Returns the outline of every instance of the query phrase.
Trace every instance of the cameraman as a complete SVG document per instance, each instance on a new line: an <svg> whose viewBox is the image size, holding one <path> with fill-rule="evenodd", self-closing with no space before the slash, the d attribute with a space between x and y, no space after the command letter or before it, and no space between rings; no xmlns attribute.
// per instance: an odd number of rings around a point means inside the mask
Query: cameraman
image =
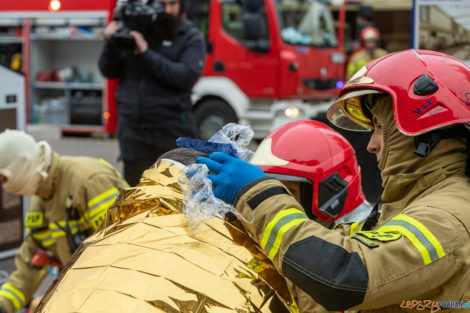
<svg viewBox="0 0 470 313"><path fill-rule="evenodd" d="M161 154L176 147L175 140L179 137L196 137L196 129L192 114L191 90L203 71L205 60L205 43L202 35L184 16L184 0L157 0L164 8L163 12L158 14L156 21L140 32L131 28L130 34L135 40L135 50L125 50L112 38L120 29L121 25L116 21L110 22L105 29L106 43L99 60L100 71L106 78L121 78L115 95L119 121L118 134L121 153L120 157L124 162L124 175L130 185L137 185L142 172L151 165ZM131 6L137 1L126 3Z"/></svg>

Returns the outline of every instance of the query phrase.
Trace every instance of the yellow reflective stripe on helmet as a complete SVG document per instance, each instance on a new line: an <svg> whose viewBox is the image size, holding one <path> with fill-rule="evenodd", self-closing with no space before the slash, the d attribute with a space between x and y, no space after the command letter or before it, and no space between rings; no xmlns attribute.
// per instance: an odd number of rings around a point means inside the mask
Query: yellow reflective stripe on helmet
<svg viewBox="0 0 470 313"><path fill-rule="evenodd" d="M401 214L395 217L383 226L379 228L379 231L384 232L398 232L407 237L420 253L423 259L424 264L426 265L435 261L445 256L445 253L439 241L424 225L415 219L405 215Z"/></svg>
<svg viewBox="0 0 470 313"><path fill-rule="evenodd" d="M26 301L25 302L25 297L23 293L19 290L9 283L8 282L4 284L3 284L1 288L0 289L0 296L3 296L11 301L14 305L16 309L16 310L20 310L24 305Z"/></svg>
<svg viewBox="0 0 470 313"><path fill-rule="evenodd" d="M94 218L96 214L100 213L101 211L105 206L106 210L114 201L118 195L119 194L119 190L115 187L113 187L90 200L87 204L88 206L88 212L91 219L93 219Z"/></svg>
<svg viewBox="0 0 470 313"><path fill-rule="evenodd" d="M30 212L26 214L24 226L27 227L38 227L42 225L44 221L44 216L43 212Z"/></svg>
<svg viewBox="0 0 470 313"><path fill-rule="evenodd" d="M263 250L267 252L269 257L273 259L278 252L284 235L287 231L296 226L302 222L309 219L304 212L295 208L291 208L279 211L266 227L260 244Z"/></svg>

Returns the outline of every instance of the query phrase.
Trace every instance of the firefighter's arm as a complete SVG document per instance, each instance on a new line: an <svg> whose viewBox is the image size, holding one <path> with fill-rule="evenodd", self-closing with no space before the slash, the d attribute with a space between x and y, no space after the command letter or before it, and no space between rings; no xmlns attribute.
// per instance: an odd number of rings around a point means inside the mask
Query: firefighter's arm
<svg viewBox="0 0 470 313"><path fill-rule="evenodd" d="M32 268L31 263L33 257L38 250L39 246L31 236L28 236L21 246L19 252L15 258L16 271L13 272L7 282L0 287L0 307L2 307L6 313L12 313L18 311L28 303L47 273L45 268L41 269Z"/></svg>
<svg viewBox="0 0 470 313"><path fill-rule="evenodd" d="M172 61L161 54L150 49L147 49L144 53L140 54L140 57L152 73L155 78L162 84L173 90L188 92L192 89L194 85L199 78L203 70L205 62L205 44L202 35L198 32L193 32L186 41L178 61Z"/></svg>
<svg viewBox="0 0 470 313"><path fill-rule="evenodd" d="M87 221L95 231L99 227L106 214L107 209L112 205L122 189L127 186L124 180L117 175L105 173L100 173L92 176L78 193L74 197L74 205L80 210Z"/></svg>
<svg viewBox="0 0 470 313"><path fill-rule="evenodd" d="M328 310L367 309L383 307L394 304L400 304L403 299L415 299L427 291L435 289L450 279L460 266L458 233L467 234L464 228L453 216L433 207L431 217L428 209L415 208L397 216L375 231L364 231L347 227L340 230L328 230L306 216L297 202L288 193L280 182L273 180L258 180L244 186L238 193L234 204L244 218L244 225L282 273L290 280Z"/></svg>

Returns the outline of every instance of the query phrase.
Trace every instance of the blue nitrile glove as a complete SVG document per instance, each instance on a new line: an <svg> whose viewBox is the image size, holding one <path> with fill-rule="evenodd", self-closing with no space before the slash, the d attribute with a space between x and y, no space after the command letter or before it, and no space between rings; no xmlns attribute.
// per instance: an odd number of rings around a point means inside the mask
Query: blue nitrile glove
<svg viewBox="0 0 470 313"><path fill-rule="evenodd" d="M238 191L242 188L242 187L255 180L265 176L265 173L258 167L240 159L223 152L214 152L208 158L202 157L197 157L197 163L206 164L210 171L212 171L217 175L208 175L208 177L212 182L214 188L214 195L218 198L232 205Z"/></svg>

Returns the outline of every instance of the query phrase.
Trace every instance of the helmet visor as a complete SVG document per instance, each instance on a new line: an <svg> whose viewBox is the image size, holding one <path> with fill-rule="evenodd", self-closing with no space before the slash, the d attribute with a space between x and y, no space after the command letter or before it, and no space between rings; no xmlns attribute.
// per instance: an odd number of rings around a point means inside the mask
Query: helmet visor
<svg viewBox="0 0 470 313"><path fill-rule="evenodd" d="M364 90L359 90L350 92L342 96L328 109L327 116L328 120L336 126L345 129L355 131L369 131L373 128L373 124L370 111L374 103L373 96L382 92L372 89L368 89Z"/></svg>

